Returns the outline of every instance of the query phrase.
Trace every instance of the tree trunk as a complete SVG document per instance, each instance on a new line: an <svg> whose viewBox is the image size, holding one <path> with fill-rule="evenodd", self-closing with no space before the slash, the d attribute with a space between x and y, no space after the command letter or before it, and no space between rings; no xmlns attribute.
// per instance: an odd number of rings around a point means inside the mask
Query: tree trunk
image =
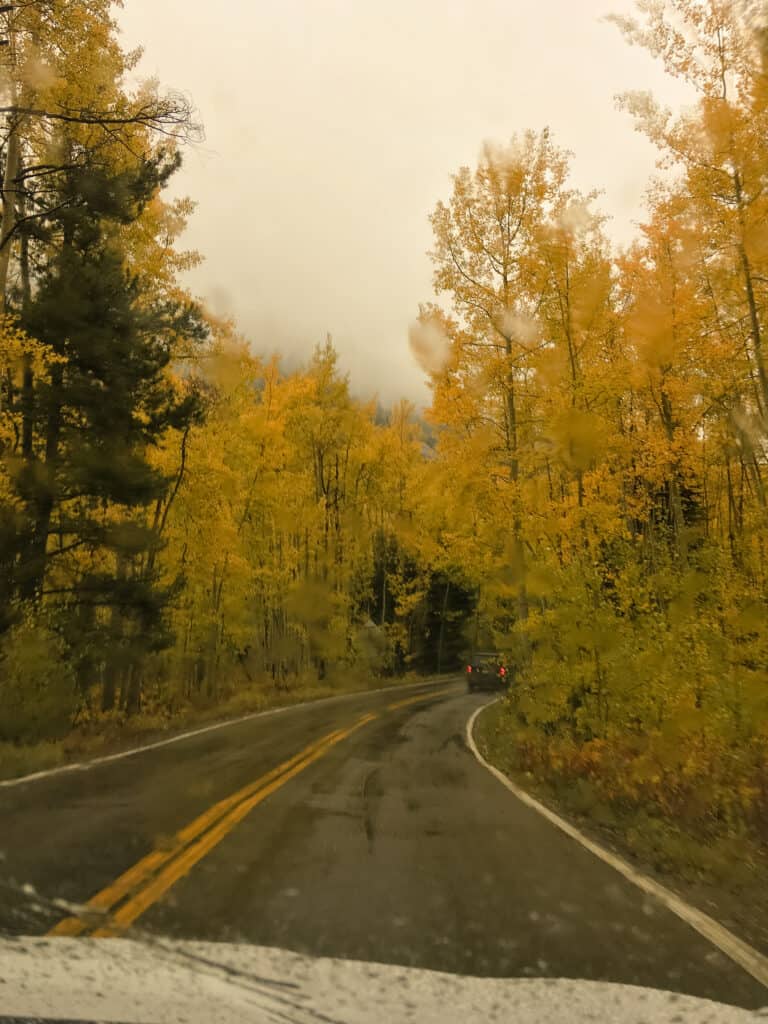
<svg viewBox="0 0 768 1024"><path fill-rule="evenodd" d="M518 595L518 617L520 621L527 621L529 608L525 572L526 559L522 533L522 518L519 512L519 503L518 486L519 480L518 435L514 381L511 372L506 385L505 392L507 423L507 441L510 475L514 490L515 512L513 516L513 534L516 571L520 576ZM506 353L509 359L512 354L511 341L506 340Z"/></svg>
<svg viewBox="0 0 768 1024"><path fill-rule="evenodd" d="M140 713L141 709L142 685L143 680L141 670L138 664L132 664L129 668L124 707L128 716L132 716Z"/></svg>
<svg viewBox="0 0 768 1024"><path fill-rule="evenodd" d="M119 682L122 691L122 676L124 668L123 661L125 654L122 642L124 634L124 620L122 611L117 605L113 605L110 610L110 621L108 634L110 647L107 656L103 675L101 703L102 711L108 712L114 709L117 699ZM127 569L127 560L124 555L118 554L116 558L116 567L115 574L117 581L125 580Z"/></svg>
<svg viewBox="0 0 768 1024"><path fill-rule="evenodd" d="M25 460L30 460L33 455L34 417L34 376L30 355L25 355L23 363L21 403L22 425L22 455ZM28 236L24 232L21 242L20 265L22 288L22 315L27 314L31 301L31 274ZM23 221L26 211L26 204L23 192L19 196L19 214ZM19 162L19 174L22 167Z"/></svg>
<svg viewBox="0 0 768 1024"><path fill-rule="evenodd" d="M685 539L685 524L682 503L679 466L676 462L669 466L668 486L669 506L669 517L671 522L676 551L682 562L687 564L687 545ZM660 397L661 418L670 447L674 444L677 426L672 405L668 393L662 385Z"/></svg>
<svg viewBox="0 0 768 1024"><path fill-rule="evenodd" d="M51 371L51 396L46 431L45 466L44 483L35 485L42 488L32 501L33 522L28 542L22 556L19 574L20 581L19 592L23 600L32 601L38 599L45 578L47 567L47 544L50 531L50 522L55 502L56 464L58 458L61 427L61 388L63 380L63 368L56 364Z"/></svg>
<svg viewBox="0 0 768 1024"><path fill-rule="evenodd" d="M446 584L441 614L441 618L438 641L437 664L437 672L439 675L442 671L445 626L450 589L450 580Z"/></svg>
<svg viewBox="0 0 768 1024"><path fill-rule="evenodd" d="M750 331L753 352L760 388L760 402L763 415L768 414L768 379L764 362L762 340L762 333L754 287L754 276L745 243L746 229L743 192L740 175L735 173L733 179L741 233L738 245L738 251L743 275L750 321Z"/></svg>
<svg viewBox="0 0 768 1024"><path fill-rule="evenodd" d="M7 285L12 245L12 237L18 222L16 205L18 189L18 178L20 170L21 147L20 138L20 121L16 119L12 122L7 144L5 169L2 186L3 209L0 221L0 312L7 313ZM12 100L13 105L17 103L15 87Z"/></svg>

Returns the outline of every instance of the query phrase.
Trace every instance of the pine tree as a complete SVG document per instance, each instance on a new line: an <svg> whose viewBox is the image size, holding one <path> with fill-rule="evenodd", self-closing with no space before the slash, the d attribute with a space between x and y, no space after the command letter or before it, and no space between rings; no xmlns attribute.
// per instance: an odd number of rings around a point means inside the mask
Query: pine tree
<svg viewBox="0 0 768 1024"><path fill-rule="evenodd" d="M193 388L178 390L168 375L176 337L202 340L206 332L198 311L186 303L148 302L126 267L119 229L140 219L145 206L178 167L178 157L162 150L141 164L116 174L98 166L75 170L65 180L61 214L49 220L50 253L22 317L23 327L62 360L53 367L49 380L35 380L24 429L32 441L16 469L15 486L24 508L14 575L17 595L24 602L53 596L67 604L78 625L69 631L81 650L92 646L94 632L107 634L106 622L119 620L127 641L163 643L162 610L174 588L159 586L152 558L160 539L146 512L167 492L170 480L152 465L146 454L170 430L183 430L199 415L200 403ZM108 621L103 610L113 610Z"/></svg>

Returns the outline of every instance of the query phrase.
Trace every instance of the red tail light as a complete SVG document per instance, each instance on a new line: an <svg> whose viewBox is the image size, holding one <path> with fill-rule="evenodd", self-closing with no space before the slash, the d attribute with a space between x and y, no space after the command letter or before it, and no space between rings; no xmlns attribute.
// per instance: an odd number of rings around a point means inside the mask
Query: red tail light
<svg viewBox="0 0 768 1024"><path fill-rule="evenodd" d="M467 673L470 674L472 673L472 667L473 666L469 665L467 667Z"/></svg>

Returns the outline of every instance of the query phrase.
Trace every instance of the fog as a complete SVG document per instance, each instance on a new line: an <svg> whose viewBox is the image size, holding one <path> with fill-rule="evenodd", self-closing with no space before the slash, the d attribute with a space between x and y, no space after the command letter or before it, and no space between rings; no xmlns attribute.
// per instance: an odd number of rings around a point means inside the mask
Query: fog
<svg viewBox="0 0 768 1024"><path fill-rule="evenodd" d="M631 0L417 0L373 3L368 0L234 0L222 5L186 0L126 0L120 18L126 44L146 48L140 71L192 96L206 129L206 143L188 152L174 188L200 204L185 240L207 258L190 276L190 286L218 313L231 314L259 353L280 349L292 361L303 359L330 332L357 394L378 394L385 403L404 395L420 403L429 398L422 373L409 350L408 331L420 302L432 298L428 212L450 191L450 176L462 164L475 164L485 140L505 141L515 132L550 126L557 144L574 151L574 182L583 190L603 189L600 206L612 218L608 230L620 245L631 239L657 154L616 105L614 95L626 89L652 89L661 100L675 106L684 94L645 53L627 47L616 28L602 19L606 13L632 13Z"/></svg>

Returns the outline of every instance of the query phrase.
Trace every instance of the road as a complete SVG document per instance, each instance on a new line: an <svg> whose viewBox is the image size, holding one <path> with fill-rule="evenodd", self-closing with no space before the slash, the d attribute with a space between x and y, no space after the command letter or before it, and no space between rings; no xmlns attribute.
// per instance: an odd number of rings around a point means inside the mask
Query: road
<svg viewBox="0 0 768 1024"><path fill-rule="evenodd" d="M461 683L443 683L317 703L259 717L81 771L60 773L0 790L0 933L7 935L109 935L128 927L168 937L261 944L309 954L421 967L483 977L562 977L630 983L756 1008L768 1003L766 990L686 924L510 794L474 757L464 742L467 719L488 697L466 694ZM55 899L93 906L84 922L50 902Z"/></svg>

